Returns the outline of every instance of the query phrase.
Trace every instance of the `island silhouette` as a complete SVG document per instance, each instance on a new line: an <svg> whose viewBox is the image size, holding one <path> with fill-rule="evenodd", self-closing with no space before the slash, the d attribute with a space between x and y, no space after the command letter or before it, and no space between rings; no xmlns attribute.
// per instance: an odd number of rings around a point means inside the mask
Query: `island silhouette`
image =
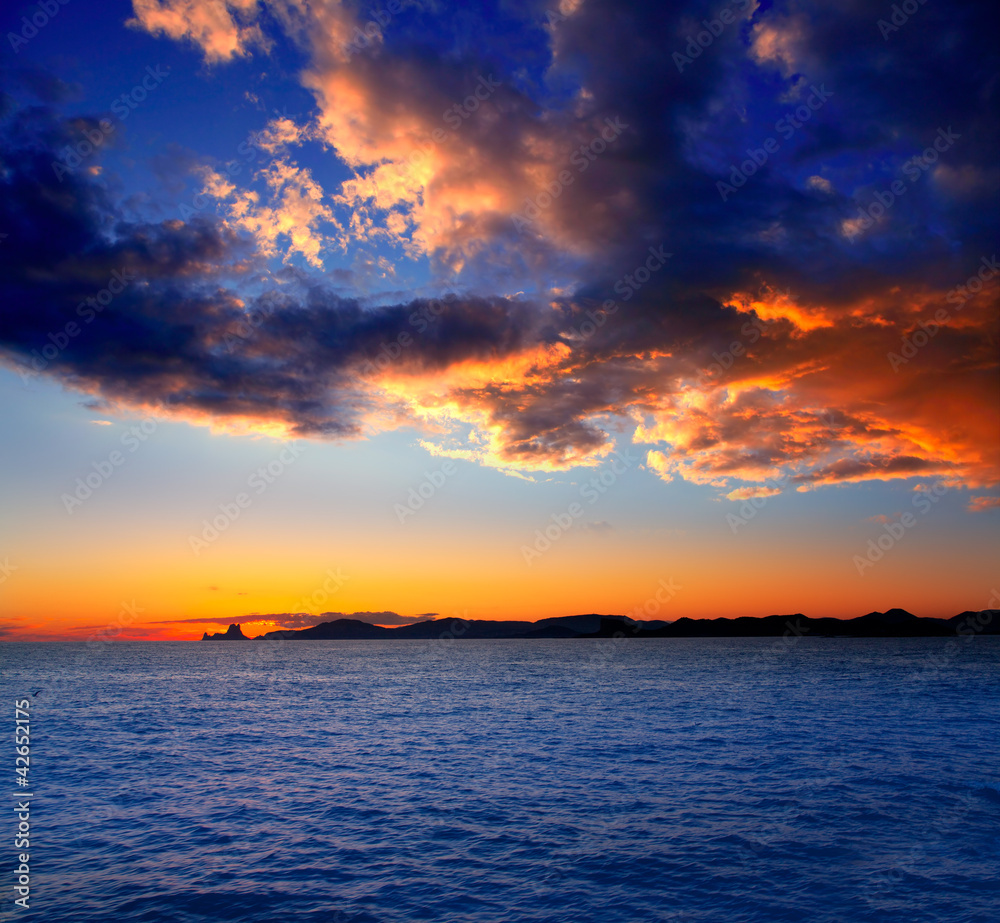
<svg viewBox="0 0 1000 923"><path fill-rule="evenodd" d="M626 616L593 614L548 618L533 622L472 620L453 617L426 620L402 626L389 628L350 618L341 618L302 629L278 629L251 639L244 634L240 625L233 622L225 632L204 634L202 641L295 640L423 640L447 637L459 639L527 639L709 637L786 637L806 635L813 637L970 637L980 634L1000 634L999 610L966 611L947 619L918 617L900 607L882 612L875 611L852 619L811 618L801 614L705 619L680 618L675 621L638 621Z"/></svg>

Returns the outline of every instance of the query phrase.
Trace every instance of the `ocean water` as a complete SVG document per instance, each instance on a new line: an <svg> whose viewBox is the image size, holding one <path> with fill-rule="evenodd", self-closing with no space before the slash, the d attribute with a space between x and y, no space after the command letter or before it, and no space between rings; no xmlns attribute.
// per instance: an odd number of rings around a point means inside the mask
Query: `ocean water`
<svg viewBox="0 0 1000 923"><path fill-rule="evenodd" d="M331 923L568 923L846 921L995 923L1000 917L1000 639L801 639L572 640L0 645L2 705L13 731L15 698L31 698L31 910L14 907L13 812L2 836L0 919L77 923L96 921L299 921ZM10 791L15 793L13 746L6 748Z"/></svg>

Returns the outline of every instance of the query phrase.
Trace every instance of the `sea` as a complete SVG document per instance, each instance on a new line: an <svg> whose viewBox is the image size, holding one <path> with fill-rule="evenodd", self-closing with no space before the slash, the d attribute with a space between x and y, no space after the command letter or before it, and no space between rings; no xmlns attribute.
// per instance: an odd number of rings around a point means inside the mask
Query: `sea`
<svg viewBox="0 0 1000 923"><path fill-rule="evenodd" d="M0 644L0 691L7 725L1 765L9 790L0 857L0 920L46 923L192 923L206 921L337 923L780 923L996 923L1000 918L1000 638L836 639L793 636L788 638L217 642ZM29 773L15 774L15 704L29 700ZM29 804L30 845L15 849L19 805ZM28 856L28 909L16 904L21 852Z"/></svg>

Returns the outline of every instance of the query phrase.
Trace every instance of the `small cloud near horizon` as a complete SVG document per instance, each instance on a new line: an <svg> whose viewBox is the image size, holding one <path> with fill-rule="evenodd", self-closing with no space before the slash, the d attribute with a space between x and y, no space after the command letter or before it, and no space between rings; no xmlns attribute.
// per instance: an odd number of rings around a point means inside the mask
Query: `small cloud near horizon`
<svg viewBox="0 0 1000 923"><path fill-rule="evenodd" d="M427 613L410 616L406 616L390 611L375 612L364 611L355 613L327 612L318 614L300 613L252 613L246 616L208 617L155 621L151 623L159 625L178 624L207 624L228 625L232 624L245 625L273 623L287 629L305 628L340 619L351 619L377 625L404 625L435 618L438 613Z"/></svg>

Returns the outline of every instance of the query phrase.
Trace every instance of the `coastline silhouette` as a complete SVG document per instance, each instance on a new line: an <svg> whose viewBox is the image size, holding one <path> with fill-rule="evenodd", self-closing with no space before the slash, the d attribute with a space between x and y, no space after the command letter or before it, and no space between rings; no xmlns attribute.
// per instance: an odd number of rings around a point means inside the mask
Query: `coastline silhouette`
<svg viewBox="0 0 1000 923"><path fill-rule="evenodd" d="M341 618L302 629L278 629L251 639L244 634L239 624L232 623L225 633L204 633L202 641L291 640L344 640L433 639L445 634L456 639L553 639L635 637L639 638L690 637L786 637L790 635L807 635L811 637L969 637L979 634L1000 634L999 610L966 611L947 619L918 617L900 607L882 612L875 611L853 619L811 618L801 614L709 619L680 618L672 622L634 620L626 616L592 614L550 618L533 622L473 620L452 617L427 620L403 626L388 628L355 619Z"/></svg>

